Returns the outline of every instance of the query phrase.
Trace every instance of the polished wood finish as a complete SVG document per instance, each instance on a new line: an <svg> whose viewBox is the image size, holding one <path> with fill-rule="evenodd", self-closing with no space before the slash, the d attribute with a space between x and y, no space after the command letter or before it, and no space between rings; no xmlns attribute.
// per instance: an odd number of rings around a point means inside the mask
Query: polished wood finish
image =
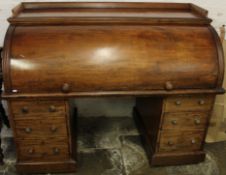
<svg viewBox="0 0 226 175"><path fill-rule="evenodd" d="M150 162L150 164L155 165L171 165L180 164L179 160L185 163L192 163L204 160L205 155L199 153L202 151L207 129L209 124L209 120L212 109L214 102L214 96L210 95L206 96L201 95L191 96L185 95L183 96L176 96L163 98L159 97L142 97L136 99L136 114L141 125L141 133L143 136L145 143ZM189 155L195 152L194 156ZM195 161L194 157L197 158Z"/></svg>
<svg viewBox="0 0 226 175"><path fill-rule="evenodd" d="M153 90L131 91L120 91L98 92L73 92L64 94L62 93L53 93L49 94L45 93L35 94L8 94L4 93L2 96L3 99L16 99L14 98L21 99L25 99L29 98L34 99L39 97L43 98L47 98L47 99L51 98L52 99L58 97L56 98L61 98L84 97L100 97L118 96L116 97L125 96L135 96L139 97L144 96L168 96L188 94L196 95L199 94L224 94L225 92L226 91L222 88L218 88L220 89L208 89L202 90L198 89L186 90L175 90L171 91L161 90Z"/></svg>
<svg viewBox="0 0 226 175"><path fill-rule="evenodd" d="M154 165L181 165L186 164L197 163L201 162L205 160L205 153L202 151L195 151L197 152L191 151L193 152L176 153L171 153L155 154L150 161L151 164Z"/></svg>
<svg viewBox="0 0 226 175"><path fill-rule="evenodd" d="M206 126L208 118L209 113L207 112L176 112L174 113L165 113L163 117L163 120L161 128L164 129L179 129L183 130L194 129L198 129L202 130Z"/></svg>
<svg viewBox="0 0 226 175"><path fill-rule="evenodd" d="M122 96L136 96L136 104L134 111L145 141L145 145L151 165L173 165L187 163L196 163L204 160L203 146L215 97L215 95L224 93L222 86L224 71L224 62L222 46L216 32L210 24L211 20L207 16L207 11L193 4L171 3L110 3L59 2L55 3L45 2L28 2L20 5L13 9L13 15L8 19L10 25L5 38L3 57L3 68L4 90L2 97L8 101L11 124L14 132L18 159L16 167L19 172L26 173L72 172L76 170L76 136L77 130L76 113L71 102L71 97Z"/></svg>
<svg viewBox="0 0 226 175"><path fill-rule="evenodd" d="M10 71L8 69L9 59L5 59L6 69L3 70L9 71L6 75L8 86L6 92L12 95L31 95L39 93L44 96L59 93L81 93L95 92L99 91L105 93L125 91L131 91L135 93L142 90L146 93L154 90L158 90L159 94L164 93L167 84L171 84L172 88L167 91L189 89L195 90L202 89L214 89L219 88L218 84L222 81L217 78L223 75L220 66L223 58L219 56L220 51L216 50L217 39L214 34L211 28L204 25L170 25L165 24L160 26L156 24L149 26L133 24L127 25L123 22L120 27L109 25L83 25L78 26L72 25L62 26L44 26L41 24L33 26L19 26L14 30L8 32L14 35L11 51L11 67ZM58 3L54 4L44 3L26 3L21 6L20 13L10 19L19 20L21 15L25 15L24 19L25 23L31 19L34 23L34 18L39 21L46 20L50 22L56 20L49 17L52 15L56 16L59 14L70 16L70 10L78 15L73 15L73 19L79 20L81 16L86 19L83 15L92 13L92 19L95 15L99 16L96 22L106 18L106 15L111 15L107 18L115 19L114 14L120 20L125 12L125 20L132 20L132 13L140 13L138 21L142 21L142 16L151 20L158 19L165 19L170 15L175 13L177 18L171 16L170 22L173 24L173 20L179 19L185 21L189 20L181 17L179 12L187 13L191 21L197 19L207 19L202 9L197 10L198 8L189 4L148 4L127 3L123 4L119 3L70 3L66 4ZM54 59L50 70L47 63ZM26 77L26 82L17 77ZM104 78L107 73L111 77L108 79ZM67 88L66 92L62 89L66 84ZM42 55L48 50L48 56ZM32 48L39 48L34 51L29 50ZM64 43L67 43L67 48L64 48ZM50 79L54 84L49 85ZM149 16L147 12L155 15ZM34 17L29 17L30 12ZM117 13L123 10L123 14ZM23 47L28 44L31 47ZM148 61L151 57L152 62ZM55 77L56 74L61 77ZM143 9L145 5L147 9Z"/></svg>
<svg viewBox="0 0 226 175"><path fill-rule="evenodd" d="M76 162L74 160L70 160L68 161L64 161L42 162L35 163L25 162L19 162L16 164L16 168L18 172L34 173L43 173L50 172L54 173L67 172L74 172L76 169Z"/></svg>
<svg viewBox="0 0 226 175"><path fill-rule="evenodd" d="M204 131L197 130L193 131L188 131L170 130L163 130L165 131L161 131L160 136L159 148L158 151L162 153L167 152L183 152L196 151L201 149L201 147L204 135Z"/></svg>
<svg viewBox="0 0 226 175"><path fill-rule="evenodd" d="M35 145L33 146L26 146L20 147L18 148L20 161L31 161L36 162L34 161L43 162L47 162L59 160L64 161L69 159L68 147L65 145L54 145L54 148L53 146L39 145Z"/></svg>
<svg viewBox="0 0 226 175"><path fill-rule="evenodd" d="M212 105L214 100L214 96L208 96L204 95L206 96L197 96L177 97L167 98L164 105L165 111L166 112L171 112L188 111L208 111L212 109Z"/></svg>
<svg viewBox="0 0 226 175"><path fill-rule="evenodd" d="M105 3L100 3L64 2L50 3L48 2L34 3L23 3L18 7L14 8L14 13L12 17L7 20L12 24L27 25L36 25L59 24L63 25L74 24L149 24L188 24L205 25L210 23L211 21L207 16L207 12L203 9L192 4L174 3L114 3L109 2Z"/></svg>
<svg viewBox="0 0 226 175"><path fill-rule="evenodd" d="M76 165L75 158L73 155L75 151L72 149L76 149L71 142L71 135L73 131L71 131L71 127L69 125L71 122L68 113L69 113L67 105L68 102L63 99L48 100L42 99L38 99L34 100L21 100L11 101L9 104L12 119L11 122L13 126L14 133L17 149L18 161L17 165L18 171L24 172L23 168L25 164L30 164L29 166L33 167L34 169L25 172L34 172L38 173L43 172L48 172L48 165L61 163L61 169L67 172L71 172L75 171ZM41 167L40 169L35 169L39 164L42 167L46 167L43 171ZM66 169L69 165L67 162L71 161L70 165L70 169ZM74 168L72 168L72 162L74 162Z"/></svg>
<svg viewBox="0 0 226 175"><path fill-rule="evenodd" d="M57 28L53 26L37 26L29 27L17 27L14 33L14 37L11 50L12 57L11 62L11 78L12 82L11 91L16 91L15 94L32 93L54 93L59 92L66 93L70 92L115 91L123 90L126 91L165 89L165 84L169 79L174 89L196 89L215 88L217 81L217 56L211 32L206 27L164 26L159 27L157 26L150 27L142 26L122 26L118 27L114 26L58 26ZM48 65L53 59L54 61L50 68ZM39 48L35 52L31 51L32 48ZM64 91L63 89L66 84L68 90ZM19 78L26 76L26 81ZM45 55L46 50L52 54ZM110 78L106 79L104 75L109 75ZM68 46L63 50L65 42ZM135 40L131 43L132 36ZM104 43L98 42L104 39ZM205 56L205 62L201 59ZM208 51L203 53L203 49ZM27 45L31 47L23 47ZM52 80L52 83L47 83ZM64 61L66 57L67 61ZM42 47L37 46L42 45Z"/></svg>
<svg viewBox="0 0 226 175"><path fill-rule="evenodd" d="M49 117L53 116L60 117L64 117L66 108L65 106L65 102L61 100L40 100L37 100L33 101L12 101L12 112L15 116L17 118L22 118L27 119L27 118L32 116L33 117L38 116Z"/></svg>

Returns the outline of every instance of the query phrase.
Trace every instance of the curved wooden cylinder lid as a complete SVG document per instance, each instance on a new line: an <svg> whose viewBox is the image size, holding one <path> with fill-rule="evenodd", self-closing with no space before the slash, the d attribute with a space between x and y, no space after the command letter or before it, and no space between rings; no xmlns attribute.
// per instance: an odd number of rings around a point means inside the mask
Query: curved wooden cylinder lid
<svg viewBox="0 0 226 175"><path fill-rule="evenodd" d="M222 51L213 28L207 25L189 25L163 24L143 25L131 24L123 25L103 24L99 25L97 21L95 24L71 25L19 25L14 28L9 35L11 46L8 50L9 59L5 59L5 72L9 71L6 77L6 90L9 94L14 91L19 94L60 93L87 92L140 91L149 91L162 90L167 91L193 89L215 89L221 86L221 79L223 71L221 64L222 58L220 54Z"/></svg>

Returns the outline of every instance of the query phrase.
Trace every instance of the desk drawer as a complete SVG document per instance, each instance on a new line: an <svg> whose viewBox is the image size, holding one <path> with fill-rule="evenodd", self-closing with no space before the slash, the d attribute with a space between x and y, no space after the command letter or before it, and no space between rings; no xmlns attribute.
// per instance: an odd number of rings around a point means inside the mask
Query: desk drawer
<svg viewBox="0 0 226 175"><path fill-rule="evenodd" d="M37 145L43 146L56 145L68 144L68 142L69 142L67 137L59 136L45 136L45 137L43 136L42 138L36 137L20 137L16 138L16 142L22 147L26 146Z"/></svg>
<svg viewBox="0 0 226 175"><path fill-rule="evenodd" d="M53 100L37 100L33 101L12 101L11 103L12 113L14 114L14 118L26 118L30 116L37 116L35 117L43 116L47 116L45 117L52 116L59 116L57 117L64 116L65 114L66 109L65 106L65 102L60 100L59 101Z"/></svg>
<svg viewBox="0 0 226 175"><path fill-rule="evenodd" d="M210 96L186 96L170 97L165 100L165 106L164 111L167 112L171 112L188 111L209 111L213 108L212 107L214 100L214 96L208 95Z"/></svg>
<svg viewBox="0 0 226 175"><path fill-rule="evenodd" d="M22 138L34 138L32 137L40 138L48 136L55 137L53 136L60 137L67 137L67 128L66 119L64 118L51 117L47 119L49 120L35 119L30 119L16 120L15 123L15 128L17 137Z"/></svg>
<svg viewBox="0 0 226 175"><path fill-rule="evenodd" d="M19 151L18 149L19 155L19 160L24 161L40 161L44 162L55 161L59 161L68 160L69 158L69 150L68 145L64 144L66 145L54 145L50 146L42 145L35 145L23 146L19 146Z"/></svg>
<svg viewBox="0 0 226 175"><path fill-rule="evenodd" d="M161 134L159 146L159 152L177 152L192 151L196 151L201 149L201 147L204 135L204 131L197 130L193 131L189 131L171 130L163 130L165 131L161 131Z"/></svg>
<svg viewBox="0 0 226 175"><path fill-rule="evenodd" d="M198 129L203 130L207 127L206 126L208 119L209 114L206 112L180 112L176 113L165 113L163 117L162 129L172 129L183 130L187 130Z"/></svg>

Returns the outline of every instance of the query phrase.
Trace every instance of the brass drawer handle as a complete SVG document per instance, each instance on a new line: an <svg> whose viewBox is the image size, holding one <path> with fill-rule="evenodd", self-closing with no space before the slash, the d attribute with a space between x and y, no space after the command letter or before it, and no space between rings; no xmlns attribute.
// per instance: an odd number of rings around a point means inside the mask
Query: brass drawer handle
<svg viewBox="0 0 226 175"><path fill-rule="evenodd" d="M180 104L181 106L181 101L177 100L176 102L175 100L175 105L179 106Z"/></svg>
<svg viewBox="0 0 226 175"><path fill-rule="evenodd" d="M34 153L34 149L32 148L28 150L29 155L30 154L33 154Z"/></svg>
<svg viewBox="0 0 226 175"><path fill-rule="evenodd" d="M177 121L176 120L172 120L171 122L173 125L177 125Z"/></svg>
<svg viewBox="0 0 226 175"><path fill-rule="evenodd" d="M57 148L53 148L53 153L56 154L54 155L59 154L60 150Z"/></svg>
<svg viewBox="0 0 226 175"><path fill-rule="evenodd" d="M168 141L168 145L171 146L175 144L171 141Z"/></svg>
<svg viewBox="0 0 226 175"><path fill-rule="evenodd" d="M191 141L192 144L195 144L196 142L195 138L194 140L193 138Z"/></svg>
<svg viewBox="0 0 226 175"><path fill-rule="evenodd" d="M70 85L68 83L64 83L62 86L62 92L64 93L68 93L70 90Z"/></svg>
<svg viewBox="0 0 226 175"><path fill-rule="evenodd" d="M56 107L54 105L50 105L52 106L49 106L49 112L56 112Z"/></svg>
<svg viewBox="0 0 226 175"><path fill-rule="evenodd" d="M198 103L200 104L198 105L204 105L205 103L206 102L202 99L201 100L200 99Z"/></svg>
<svg viewBox="0 0 226 175"><path fill-rule="evenodd" d="M25 106L21 109L22 113L24 113L25 114L29 112L29 108L26 106Z"/></svg>
<svg viewBox="0 0 226 175"><path fill-rule="evenodd" d="M195 119L194 121L195 125L199 125L201 123L200 119Z"/></svg>
<svg viewBox="0 0 226 175"><path fill-rule="evenodd" d="M25 128L25 132L27 133L31 133L32 131L32 129L30 128Z"/></svg>
<svg viewBox="0 0 226 175"><path fill-rule="evenodd" d="M53 126L49 129L54 133L59 129L55 126Z"/></svg>
<svg viewBox="0 0 226 175"><path fill-rule="evenodd" d="M173 84L169 81L168 80L165 84L165 89L168 90L172 90L173 88Z"/></svg>

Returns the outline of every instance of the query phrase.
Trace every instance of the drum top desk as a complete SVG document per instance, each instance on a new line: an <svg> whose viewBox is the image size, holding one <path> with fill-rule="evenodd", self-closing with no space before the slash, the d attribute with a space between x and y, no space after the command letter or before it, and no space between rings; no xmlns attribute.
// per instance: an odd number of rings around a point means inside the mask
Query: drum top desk
<svg viewBox="0 0 226 175"><path fill-rule="evenodd" d="M4 88L2 98L6 99L9 107L11 125L13 129L17 152L17 171L24 173L59 172L71 172L76 170L76 132L75 117L69 99L80 97L109 96L136 96L136 104L134 111L140 123L151 165L173 165L199 162L204 160L203 146L211 112L216 94L224 93L222 86L224 71L224 62L222 46L217 34L211 25L211 21L207 16L207 11L193 4L167 3L90 3L72 2L56 3L22 3L13 9L13 15L8 20L10 24L5 39L2 57Z"/></svg>

